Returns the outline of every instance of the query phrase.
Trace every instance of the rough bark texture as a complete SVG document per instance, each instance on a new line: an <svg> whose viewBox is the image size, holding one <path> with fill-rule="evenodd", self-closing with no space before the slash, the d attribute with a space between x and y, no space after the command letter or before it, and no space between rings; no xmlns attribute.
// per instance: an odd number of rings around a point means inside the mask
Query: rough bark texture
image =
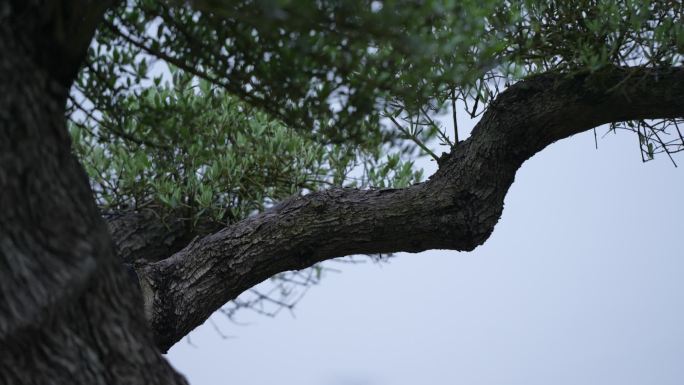
<svg viewBox="0 0 684 385"><path fill-rule="evenodd" d="M142 301L139 293L127 280L124 270L114 257L112 243L106 227L95 206L85 173L71 153L64 117L66 96L99 19L108 3L94 1L48 2L25 0L0 4L0 384L182 384L186 381L172 369L154 346L151 334L142 313Z"/></svg>
<svg viewBox="0 0 684 385"><path fill-rule="evenodd" d="M153 329L157 346L164 351L205 320L215 310L247 289L280 272L305 268L323 260L357 253L416 252L431 249L471 250L486 241L501 216L504 198L513 181L516 172L526 160L553 142L606 123L633 119L670 118L684 116L684 72L681 68L664 70L614 68L592 75L543 75L516 84L500 95L492 104L474 130L471 137L441 159L439 171L426 182L403 189L368 190L334 189L288 200L271 210L194 241L170 257L156 262L136 264L136 268L145 301L145 313ZM142 248L136 251L142 256L146 251Z"/></svg>
<svg viewBox="0 0 684 385"><path fill-rule="evenodd" d="M182 219L184 213L169 213L162 219L154 209L145 208L141 210L129 210L121 212L106 214L104 217L115 244L115 248L118 258L126 264L132 264L136 261L141 259L147 262L154 262L167 258L187 245L193 238L210 234L219 230L222 226L213 221L200 222L189 228L186 220Z"/></svg>

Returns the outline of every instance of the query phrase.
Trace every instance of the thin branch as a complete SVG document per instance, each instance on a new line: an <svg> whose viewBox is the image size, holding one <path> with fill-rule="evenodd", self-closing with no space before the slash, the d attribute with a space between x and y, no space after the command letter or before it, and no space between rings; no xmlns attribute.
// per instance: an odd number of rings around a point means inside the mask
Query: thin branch
<svg viewBox="0 0 684 385"><path fill-rule="evenodd" d="M418 146L435 160L439 162L439 157L432 151L415 135L410 134L409 132L390 115L388 115L389 118L393 123L407 138L415 142Z"/></svg>
<svg viewBox="0 0 684 385"><path fill-rule="evenodd" d="M656 136L657 140L660 142L661 146L668 156L672 163L673 163L674 167L677 167L677 165L670 153L667 147L658 134L656 129L654 127L642 120L641 119L641 123L646 127L650 129L652 133Z"/></svg>
<svg viewBox="0 0 684 385"><path fill-rule="evenodd" d="M452 116L453 123L454 129L454 134L455 136L454 143L458 144L459 140L458 127L457 116L456 101L455 88L452 88L451 94Z"/></svg>
<svg viewBox="0 0 684 385"><path fill-rule="evenodd" d="M449 145L449 147L453 149L454 145L455 145L446 135L434 121L429 115L427 111L422 107L420 107L420 109L423 114L428 121L429 124L436 130L439 137L443 142L444 143Z"/></svg>

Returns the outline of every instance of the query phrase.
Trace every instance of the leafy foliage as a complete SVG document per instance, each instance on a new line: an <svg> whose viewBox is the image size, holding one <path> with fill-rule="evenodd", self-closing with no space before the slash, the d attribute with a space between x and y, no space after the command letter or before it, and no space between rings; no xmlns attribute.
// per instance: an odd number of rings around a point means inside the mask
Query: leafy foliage
<svg viewBox="0 0 684 385"><path fill-rule="evenodd" d="M484 17L490 9L492 1L436 2L393 1L385 2L350 1L327 1L315 2L258 0L233 2L199 1L191 5L169 5L164 2L132 1L111 14L96 38L97 48L91 51L79 88L101 108L107 108L141 79L149 68L147 57L155 57L217 85L293 127L317 131L337 141L358 141L365 130L364 122L375 124L374 113L385 98L400 96L404 100L418 103L431 95L441 82L451 79L473 79L481 73L480 63L487 63L496 45L490 46L482 38ZM448 65L447 57L469 57L467 64L461 61Z"/></svg>
<svg viewBox="0 0 684 385"><path fill-rule="evenodd" d="M106 212L129 208L154 207L161 213L182 211L193 224L199 220L230 224L264 208L268 205L298 193L317 190L326 186L363 187L403 187L419 181L422 173L413 171L412 161L402 161L401 151L386 155L381 142L371 132L361 145L350 143L319 143L308 133L291 129L255 108L244 103L208 82L174 69L174 80L143 89L139 94L122 98L116 108L126 112L121 115L105 113L97 120L73 121L71 127L74 149L81 159L92 181L97 200Z"/></svg>

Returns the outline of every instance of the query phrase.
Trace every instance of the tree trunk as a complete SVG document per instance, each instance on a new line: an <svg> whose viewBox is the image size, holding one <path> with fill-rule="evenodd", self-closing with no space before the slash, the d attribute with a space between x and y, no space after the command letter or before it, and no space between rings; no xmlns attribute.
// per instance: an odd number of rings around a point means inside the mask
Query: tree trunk
<svg viewBox="0 0 684 385"><path fill-rule="evenodd" d="M64 117L66 96L106 2L42 2L26 0L21 2L3 3L0 7L0 384L182 384L186 381L171 368L155 347L143 314L140 294L128 280L120 264L115 260L110 235L95 206L85 173L72 154Z"/></svg>

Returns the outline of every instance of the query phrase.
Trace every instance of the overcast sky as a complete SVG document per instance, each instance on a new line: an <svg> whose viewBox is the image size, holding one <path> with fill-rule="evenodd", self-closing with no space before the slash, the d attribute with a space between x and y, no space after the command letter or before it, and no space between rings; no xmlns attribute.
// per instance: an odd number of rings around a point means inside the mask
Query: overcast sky
<svg viewBox="0 0 684 385"><path fill-rule="evenodd" d="M523 165L506 199L502 218L488 242L470 253L437 250L416 254L399 254L387 264L333 265L343 272L326 275L321 285L312 288L295 309L295 319L285 311L274 319L245 312L238 318L249 325L235 325L217 313L212 320L231 339L223 339L208 322L171 349L167 359L195 385L225 384L370 385L459 384L582 385L684 384L684 259L682 229L684 186L682 167L675 169L665 155L642 165L636 136L627 134L608 135L595 151L593 133L587 132L552 145ZM426 176L434 170L434 164L425 161ZM684 157L674 158L684 165Z"/></svg>

